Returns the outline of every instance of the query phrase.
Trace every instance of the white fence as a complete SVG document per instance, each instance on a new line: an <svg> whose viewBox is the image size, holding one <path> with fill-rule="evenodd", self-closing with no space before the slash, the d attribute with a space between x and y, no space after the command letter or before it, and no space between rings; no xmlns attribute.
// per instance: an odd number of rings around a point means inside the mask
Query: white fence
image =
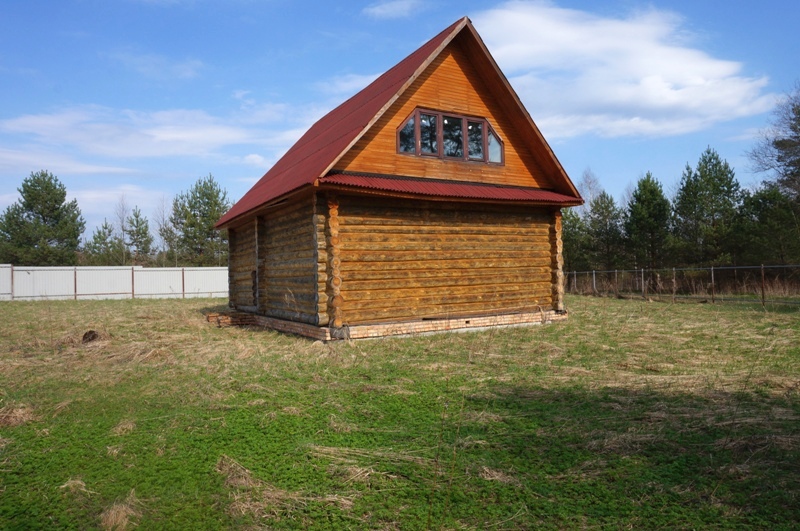
<svg viewBox="0 0 800 531"><path fill-rule="evenodd" d="M93 299L222 297L228 297L228 267L144 268L139 266L131 267L37 267L0 265L0 300L45 300L68 299L78 300Z"/></svg>

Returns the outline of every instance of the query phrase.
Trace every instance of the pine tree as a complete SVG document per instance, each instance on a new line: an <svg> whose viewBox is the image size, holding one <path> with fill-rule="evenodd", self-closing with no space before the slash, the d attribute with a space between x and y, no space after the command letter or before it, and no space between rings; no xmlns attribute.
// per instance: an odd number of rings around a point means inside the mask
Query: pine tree
<svg viewBox="0 0 800 531"><path fill-rule="evenodd" d="M638 181L636 189L632 193L624 219L624 226L629 252L636 261L635 266L653 269L663 267L666 253L666 246L668 241L671 206L669 201L664 194L661 184L648 171L645 176Z"/></svg>
<svg viewBox="0 0 800 531"><path fill-rule="evenodd" d="M170 220L177 233L178 246L188 262L197 265L220 265L227 262L227 235L225 231L217 231L214 227L217 221L230 207L226 191L222 189L210 174L205 178L200 179L188 192L179 194L173 201L172 215Z"/></svg>
<svg viewBox="0 0 800 531"><path fill-rule="evenodd" d="M133 210L131 215L127 218L126 222L127 227L125 243L133 258L135 264L139 264L145 262L150 256L153 243L153 237L150 232L148 219L141 214L141 210L136 206Z"/></svg>
<svg viewBox="0 0 800 531"><path fill-rule="evenodd" d="M733 248L740 263L753 265L762 264L796 264L800 259L800 209L790 196L774 183L768 183L752 193L746 192L733 226L733 232L736 236Z"/></svg>
<svg viewBox="0 0 800 531"><path fill-rule="evenodd" d="M732 223L741 199L740 187L733 170L728 163L720 158L716 151L709 147L701 156L694 170L687 164L680 182L678 191L673 204L673 232L675 239L676 250L683 265L723 265L731 262L730 248Z"/></svg>
<svg viewBox="0 0 800 531"><path fill-rule="evenodd" d="M122 260L124 253L124 243L115 233L114 226L104 219L103 225L95 229L91 240L87 241L84 247L87 262L92 265L101 266L114 266L123 265Z"/></svg>
<svg viewBox="0 0 800 531"><path fill-rule="evenodd" d="M580 215L577 210L578 209L570 208L562 211L562 234L564 266L564 271L580 271L590 269L590 260L588 256L587 243L587 229L585 221Z"/></svg>
<svg viewBox="0 0 800 531"><path fill-rule="evenodd" d="M611 195L603 191L589 202L589 209L586 219L588 242L587 246L591 260L592 268L607 270L615 269L624 263L625 254L622 224L623 214Z"/></svg>
<svg viewBox="0 0 800 531"><path fill-rule="evenodd" d="M0 263L44 266L73 265L77 263L77 253L85 224L76 200L66 202L66 188L53 174L43 170L32 174L23 181L19 190L22 199L8 207L0 217Z"/></svg>

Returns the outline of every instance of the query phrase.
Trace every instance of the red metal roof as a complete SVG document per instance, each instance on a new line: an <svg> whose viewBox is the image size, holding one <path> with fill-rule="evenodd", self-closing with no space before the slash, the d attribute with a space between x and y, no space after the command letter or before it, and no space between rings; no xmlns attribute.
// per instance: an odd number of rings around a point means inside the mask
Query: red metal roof
<svg viewBox="0 0 800 531"><path fill-rule="evenodd" d="M438 50L451 41L468 22L466 16L443 31L374 81L364 89L316 122L285 154L217 223L219 227L274 199L305 185L311 184L326 173L330 167L362 133L378 115L380 111L398 96L406 84L413 80L422 68L428 64Z"/></svg>
<svg viewBox="0 0 800 531"><path fill-rule="evenodd" d="M320 184L326 184L368 189L386 192L401 193L437 197L513 201L535 202L562 206L582 204L582 199L542 189L511 186L504 186L480 183L422 178L370 175L350 173L336 173L321 179Z"/></svg>
<svg viewBox="0 0 800 531"><path fill-rule="evenodd" d="M499 70L472 26L468 18L464 17L447 28L359 92L316 122L252 188L218 221L216 226L220 228L232 223L271 201L302 187L317 183L332 182L330 177L324 177L348 150L358 140L425 70L445 47L466 28L485 53L487 58L507 86L511 96L521 113L528 117L529 123L539 141L546 144L516 95ZM510 194L509 200L528 200L564 204L579 204L583 202L575 190L575 197L540 190L520 188L518 192L499 191L505 187L497 187L491 192L477 184L472 188L439 188L437 193L423 192L433 185L433 181L415 184L409 192L447 197L476 197L490 199ZM567 189L576 190L559 163L547 146L552 163L566 183ZM484 195L459 195L478 193L479 187ZM371 186L375 188L377 181L371 180ZM460 186L469 187L469 182Z"/></svg>

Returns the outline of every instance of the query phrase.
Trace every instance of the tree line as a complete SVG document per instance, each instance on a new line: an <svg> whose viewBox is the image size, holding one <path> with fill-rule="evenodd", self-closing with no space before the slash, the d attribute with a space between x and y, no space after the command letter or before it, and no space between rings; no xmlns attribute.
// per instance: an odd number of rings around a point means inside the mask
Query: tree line
<svg viewBox="0 0 800 531"><path fill-rule="evenodd" d="M19 189L20 199L6 209L0 217L0 263L19 265L50 266L73 265L116 266L138 265L149 266L208 266L227 265L227 232L214 229L214 224L231 206L227 193L210 174L198 180L192 187L174 197L170 205L163 199L151 223L138 206L129 207L124 196L120 197L111 222L107 218L85 241L81 240L86 225L76 200L66 201L67 190L55 175L44 169L24 179Z"/></svg>
<svg viewBox="0 0 800 531"><path fill-rule="evenodd" d="M660 182L648 171L621 205L602 189L590 171L585 173L581 185L586 205L563 212L563 239L564 267L568 271L679 267L800 263L800 81L773 110L772 121L748 155L757 171L768 172L771 177L754 190L743 189L736 179L734 169L710 146L693 166L686 164L675 196L668 199ZM116 206L114 219L104 221L84 243L80 240L86 226L76 200L66 202L66 188L54 175L44 170L31 174L19 188L21 198L0 214L0 262L21 265L113 265L206 266L227 264L227 233L214 230L214 224L231 206L227 193L210 175L197 181L189 190L176 196L170 205L163 201L154 218L154 227L137 206L129 208L123 196Z"/></svg>
<svg viewBox="0 0 800 531"><path fill-rule="evenodd" d="M581 207L565 211L563 218L563 242L564 266L567 271L608 270L637 268L696 267L800 263L800 82L776 107L770 124L748 155L756 171L769 172L769 178L754 190L743 189L735 177L734 169L710 147L700 156L696 166L686 165L674 197L667 197L660 182L649 172L641 178L621 206L611 196L601 189L590 171L585 172L580 187L587 203Z"/></svg>

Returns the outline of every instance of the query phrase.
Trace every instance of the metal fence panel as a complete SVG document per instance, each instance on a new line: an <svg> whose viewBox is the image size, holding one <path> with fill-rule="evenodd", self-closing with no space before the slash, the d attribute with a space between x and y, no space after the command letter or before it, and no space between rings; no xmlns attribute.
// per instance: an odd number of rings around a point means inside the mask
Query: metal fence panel
<svg viewBox="0 0 800 531"><path fill-rule="evenodd" d="M221 297L228 297L228 271L226 267L196 268L171 268L115 267L34 267L0 264L0 300L106 299L142 298Z"/></svg>
<svg viewBox="0 0 800 531"><path fill-rule="evenodd" d="M12 300L12 266L5 264L0 264L0 300Z"/></svg>
<svg viewBox="0 0 800 531"><path fill-rule="evenodd" d="M229 293L228 290L228 267L218 267L216 268L185 268L185 297L227 297Z"/></svg>
<svg viewBox="0 0 800 531"><path fill-rule="evenodd" d="M135 270L135 291L133 296L136 298L182 298L182 268L165 268L153 269L145 268Z"/></svg>
<svg viewBox="0 0 800 531"><path fill-rule="evenodd" d="M75 268L71 267L15 267L13 271L13 299L18 300L43 300L72 299L75 295Z"/></svg>
<svg viewBox="0 0 800 531"><path fill-rule="evenodd" d="M130 298L131 291L132 271L131 267L76 267L75 272L75 299L119 299Z"/></svg>

